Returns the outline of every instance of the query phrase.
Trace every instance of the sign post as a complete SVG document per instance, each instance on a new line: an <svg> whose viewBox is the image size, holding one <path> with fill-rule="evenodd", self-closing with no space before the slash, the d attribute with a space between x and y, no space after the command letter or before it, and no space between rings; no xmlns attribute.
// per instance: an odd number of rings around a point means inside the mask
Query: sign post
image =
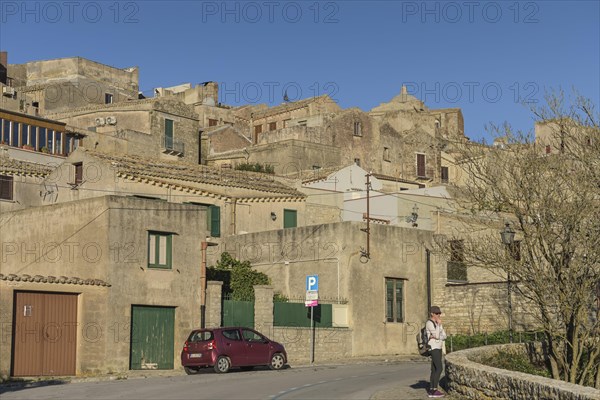
<svg viewBox="0 0 600 400"><path fill-rule="evenodd" d="M314 307L318 305L318 275L308 275L306 278L306 295L305 306L310 308L310 317L311 323L310 336L311 340L310 353L310 363L313 364L314 362L314 354L315 342L314 338L315 334L314 319Z"/></svg>

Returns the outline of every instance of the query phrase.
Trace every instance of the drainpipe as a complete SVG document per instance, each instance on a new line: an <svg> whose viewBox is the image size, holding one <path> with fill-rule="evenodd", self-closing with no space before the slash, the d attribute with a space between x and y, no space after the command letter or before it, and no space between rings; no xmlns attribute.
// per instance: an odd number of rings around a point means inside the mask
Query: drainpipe
<svg viewBox="0 0 600 400"><path fill-rule="evenodd" d="M206 294L207 286L206 255L206 251L207 247L212 246L217 246L218 243L209 242L207 238L201 242L201 278L200 287L201 293L200 304L201 328L206 328Z"/></svg>
<svg viewBox="0 0 600 400"><path fill-rule="evenodd" d="M429 249L426 249L426 276L427 282L426 280L427 292L427 312L428 314L431 307L431 253Z"/></svg>

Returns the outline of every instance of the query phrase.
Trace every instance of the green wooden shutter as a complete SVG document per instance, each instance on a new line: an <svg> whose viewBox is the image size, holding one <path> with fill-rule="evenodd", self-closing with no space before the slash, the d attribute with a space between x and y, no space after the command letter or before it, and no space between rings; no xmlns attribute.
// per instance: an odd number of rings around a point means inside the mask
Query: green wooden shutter
<svg viewBox="0 0 600 400"><path fill-rule="evenodd" d="M172 149L174 141L173 138L174 125L174 121L169 119L165 119L165 147L168 149Z"/></svg>
<svg viewBox="0 0 600 400"><path fill-rule="evenodd" d="M297 227L297 211L295 210L284 209L284 228L292 228Z"/></svg>
<svg viewBox="0 0 600 400"><path fill-rule="evenodd" d="M211 235L213 237L220 237L220 206L211 205L208 207L209 215L209 223Z"/></svg>

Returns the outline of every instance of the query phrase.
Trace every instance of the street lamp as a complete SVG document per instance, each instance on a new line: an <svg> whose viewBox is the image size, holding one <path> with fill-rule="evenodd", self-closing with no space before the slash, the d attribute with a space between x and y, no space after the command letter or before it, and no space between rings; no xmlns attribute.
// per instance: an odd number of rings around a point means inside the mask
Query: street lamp
<svg viewBox="0 0 600 400"><path fill-rule="evenodd" d="M513 341L513 335L512 312L512 307L511 284L511 272L509 266L507 273L507 285L508 307L508 317L509 337L511 344ZM514 243L515 231L511 227L509 222L505 222L505 228L500 232L502 243L507 247L507 254L511 254L511 247Z"/></svg>
<svg viewBox="0 0 600 400"><path fill-rule="evenodd" d="M206 328L206 292L207 288L206 259L206 249L211 246L218 246L218 243L208 241L208 237L201 242L201 279L201 328Z"/></svg>

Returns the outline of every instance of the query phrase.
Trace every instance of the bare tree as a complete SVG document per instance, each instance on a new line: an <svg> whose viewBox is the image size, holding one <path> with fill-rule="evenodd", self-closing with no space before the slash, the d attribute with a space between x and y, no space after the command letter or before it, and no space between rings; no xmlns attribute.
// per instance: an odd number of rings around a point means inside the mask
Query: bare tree
<svg viewBox="0 0 600 400"><path fill-rule="evenodd" d="M495 146L467 143L455 145L466 178L461 186L456 188L459 203L483 219L487 233L479 232L476 238L465 240L464 252L467 265L487 268L499 275L517 282L516 288L532 305L537 324L543 329L553 378L600 388L600 335L598 290L600 283L600 132L597 112L590 101L578 96L568 105L563 92L555 92L546 96L546 106L531 108L536 118L536 135L513 132L509 125L494 129L499 138ZM519 246L506 247L500 239L499 232L507 220L515 228Z"/></svg>

